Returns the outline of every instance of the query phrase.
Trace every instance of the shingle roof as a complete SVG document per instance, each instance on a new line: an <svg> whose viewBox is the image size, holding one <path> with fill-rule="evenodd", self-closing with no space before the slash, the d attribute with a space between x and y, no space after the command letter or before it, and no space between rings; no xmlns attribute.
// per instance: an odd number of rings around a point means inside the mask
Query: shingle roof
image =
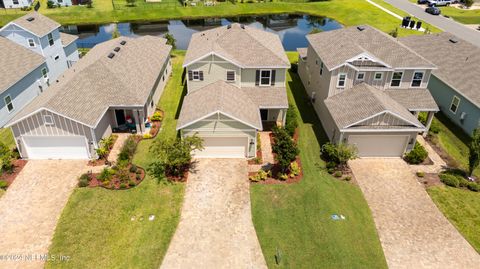
<svg viewBox="0 0 480 269"><path fill-rule="evenodd" d="M91 50L78 62L61 76L58 83L51 85L47 91L35 99L11 120L10 124L41 108L45 108L93 127L103 115L109 106L141 106L145 105L153 87L171 51L171 46L166 45L166 40L158 37L145 36L138 38L122 37L99 44ZM111 59L107 57L116 46L121 50ZM126 41L126 45L119 45L122 40Z"/></svg>
<svg viewBox="0 0 480 269"><path fill-rule="evenodd" d="M382 90L377 89L364 83L361 83L348 90L328 98L325 100L325 104L337 126L341 129L356 123L383 112L389 112L397 115L407 121L412 123L418 127L422 126L416 117L400 104L391 98Z"/></svg>
<svg viewBox="0 0 480 269"><path fill-rule="evenodd" d="M260 108L288 108L288 103L287 92L285 87L242 87L241 90L245 92L248 97Z"/></svg>
<svg viewBox="0 0 480 269"><path fill-rule="evenodd" d="M290 63L285 53L278 35L254 28L235 23L230 26L225 26L216 28L193 34L184 61L184 66L188 65L202 57L212 53L218 54L218 55L244 67L271 67L276 66L289 67Z"/></svg>
<svg viewBox="0 0 480 269"><path fill-rule="evenodd" d="M330 70L344 63L348 60L363 53L366 53L394 68L435 68L434 65L392 37L372 27L366 25L364 26L351 27L308 35L307 39L313 48L327 67ZM357 29L362 28L362 30Z"/></svg>
<svg viewBox="0 0 480 269"><path fill-rule="evenodd" d="M60 24L49 18L37 12L31 12L11 22L31 32L40 37L42 37L46 35L60 26Z"/></svg>
<svg viewBox="0 0 480 269"><path fill-rule="evenodd" d="M385 91L390 97L410 111L440 111L433 97L428 89L396 89L394 90L387 90Z"/></svg>
<svg viewBox="0 0 480 269"><path fill-rule="evenodd" d="M480 92L479 88L480 82L480 48L449 33L443 32L444 33L408 37L399 39L401 42L408 46L433 63L438 66L438 69L433 71L433 75L452 87L467 98L480 107ZM451 42L450 39L455 39L459 42L455 43Z"/></svg>
<svg viewBox="0 0 480 269"><path fill-rule="evenodd" d="M302 58L306 58L307 56L308 48L297 48L297 52L298 52L300 57Z"/></svg>
<svg viewBox="0 0 480 269"><path fill-rule="evenodd" d="M187 95L184 99L177 125L177 129L181 129L215 112L221 112L228 116L232 117L257 129L261 129L261 121L258 107L248 96L244 91L230 84L223 81L218 81L207 85Z"/></svg>
<svg viewBox="0 0 480 269"><path fill-rule="evenodd" d="M60 36L62 44L65 47L69 45L78 39L78 36L64 33L62 32L60 32Z"/></svg>
<svg viewBox="0 0 480 269"><path fill-rule="evenodd" d="M0 93L5 91L39 66L46 61L42 56L24 47L13 42L6 38L0 36L0 75Z"/></svg>

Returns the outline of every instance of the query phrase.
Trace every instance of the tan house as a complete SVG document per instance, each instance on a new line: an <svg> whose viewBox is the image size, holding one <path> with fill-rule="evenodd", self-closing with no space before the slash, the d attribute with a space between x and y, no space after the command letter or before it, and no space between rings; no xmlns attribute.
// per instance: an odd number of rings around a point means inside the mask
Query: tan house
<svg viewBox="0 0 480 269"><path fill-rule="evenodd" d="M256 151L256 132L275 124L284 125L288 103L286 91L286 72L290 65L278 35L235 23L231 25L221 27L194 34L189 45L183 66L186 70L188 92L183 103L177 126L184 137L197 133L204 139L204 150L195 153L196 157L213 157L236 158L255 157Z"/></svg>
<svg viewBox="0 0 480 269"><path fill-rule="evenodd" d="M101 139L116 131L144 133L148 131L145 124L147 117L153 113L172 69L170 59L171 46L167 45L165 39L151 36L146 36L139 38L131 38L123 37L105 42L94 47L75 65L61 76L51 85L48 91L38 97L15 116L7 125L12 128L15 141L22 157L30 159L88 159L97 157L95 151Z"/></svg>
<svg viewBox="0 0 480 269"><path fill-rule="evenodd" d="M309 47L299 49L299 63L298 72L315 109L330 140L336 143L342 142L356 145L359 155L363 157L398 157L411 150L415 143L416 134L428 131L434 114L439 109L427 88L431 73L437 67L390 36L370 26L356 26L307 36ZM426 126L419 122L417 117L420 112L428 112L428 118Z"/></svg>

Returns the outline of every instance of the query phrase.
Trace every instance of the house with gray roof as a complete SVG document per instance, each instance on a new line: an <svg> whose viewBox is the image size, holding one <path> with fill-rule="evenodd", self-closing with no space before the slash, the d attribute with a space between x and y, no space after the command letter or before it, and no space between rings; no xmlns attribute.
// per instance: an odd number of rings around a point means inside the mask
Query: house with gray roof
<svg viewBox="0 0 480 269"><path fill-rule="evenodd" d="M6 123L31 101L46 90L48 86L79 59L77 48L75 42L77 36L60 33L58 29L60 25L54 21L38 13L34 12L28 14L13 21L0 29L0 57L0 68L4 70L0 79L0 128Z"/></svg>
<svg viewBox="0 0 480 269"><path fill-rule="evenodd" d="M370 26L356 26L307 36L308 48L299 48L298 72L303 84L330 140L336 143L347 143L355 145L360 157L399 157L413 148L418 133L425 133L429 129L434 113L438 111L438 107L427 87L432 71L436 70L436 66L420 55L390 36ZM427 124L423 125L417 118L420 112L428 112Z"/></svg>
<svg viewBox="0 0 480 269"><path fill-rule="evenodd" d="M248 158L256 157L256 138L257 132L265 129L269 126L284 124L288 103L286 91L286 71L291 66L278 36L255 28L235 23L230 25L216 28L194 34L188 47L183 66L187 75L187 88L188 92L183 102L177 125L177 130L181 131L182 136L197 134L204 140L204 150L194 153L196 157Z"/></svg>
<svg viewBox="0 0 480 269"><path fill-rule="evenodd" d="M406 37L400 39L401 42L436 65L439 68L432 72L432 76L429 81L428 88L439 106L442 113L469 135L472 135L474 129L480 127L480 48L447 32L436 34Z"/></svg>
<svg viewBox="0 0 480 269"><path fill-rule="evenodd" d="M148 117L154 113L159 99L172 70L170 58L171 46L166 44L166 40L158 37L145 36L138 38L118 38L97 45L75 65L58 78L45 93L37 97L10 121L7 126L11 128L21 156L30 159L88 159L96 157L95 151L101 139L116 131L148 133Z"/></svg>

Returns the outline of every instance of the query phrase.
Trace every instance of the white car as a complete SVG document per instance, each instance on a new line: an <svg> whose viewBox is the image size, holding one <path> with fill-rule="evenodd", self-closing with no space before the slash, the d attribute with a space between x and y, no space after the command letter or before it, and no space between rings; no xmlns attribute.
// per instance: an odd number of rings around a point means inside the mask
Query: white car
<svg viewBox="0 0 480 269"><path fill-rule="evenodd" d="M453 0L428 0L428 6L448 6L453 3Z"/></svg>

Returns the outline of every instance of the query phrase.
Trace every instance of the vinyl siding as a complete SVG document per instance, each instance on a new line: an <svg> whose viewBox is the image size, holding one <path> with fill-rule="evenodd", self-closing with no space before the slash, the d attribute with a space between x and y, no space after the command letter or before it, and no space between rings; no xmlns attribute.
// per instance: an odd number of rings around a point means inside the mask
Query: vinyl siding
<svg viewBox="0 0 480 269"><path fill-rule="evenodd" d="M112 118L112 113L109 113L109 111L107 111L99 122L96 128L94 129L95 139L96 144L98 145L98 144L102 138L106 137L112 134L112 126L115 122L115 118Z"/></svg>
<svg viewBox="0 0 480 269"><path fill-rule="evenodd" d="M146 115L147 117L153 115L154 112L163 92L166 85L171 75L172 69L171 63L171 59L169 58L168 58L161 70L158 80L158 84L154 91L151 93L151 97L149 97L146 104L145 105L144 111L146 111ZM153 107L151 104L153 100Z"/></svg>
<svg viewBox="0 0 480 269"><path fill-rule="evenodd" d="M417 132L344 132L343 137L344 141L348 141L349 140L349 136L356 135L372 135L370 136L379 135L383 135L402 136L409 136L406 149L406 153L412 150L415 144L417 135ZM409 143L412 142L414 143Z"/></svg>

